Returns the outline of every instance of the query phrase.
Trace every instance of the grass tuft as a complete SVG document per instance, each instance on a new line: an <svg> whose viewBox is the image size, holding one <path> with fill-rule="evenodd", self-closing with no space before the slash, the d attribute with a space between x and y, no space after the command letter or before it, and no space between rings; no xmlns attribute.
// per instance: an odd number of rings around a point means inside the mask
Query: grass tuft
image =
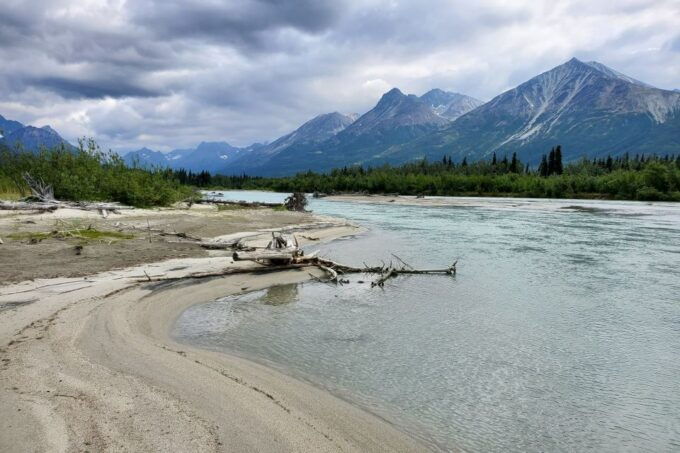
<svg viewBox="0 0 680 453"><path fill-rule="evenodd" d="M225 204L218 204L217 207L218 211L237 211L251 209L250 207L246 206L239 205Z"/></svg>
<svg viewBox="0 0 680 453"><path fill-rule="evenodd" d="M7 238L18 240L27 240L32 243L39 242L48 239L77 239L86 241L105 240L122 240L134 238L134 235L130 234L113 231L102 231L94 229L86 229L80 230L76 229L74 230L55 230L48 232L22 232L9 234Z"/></svg>

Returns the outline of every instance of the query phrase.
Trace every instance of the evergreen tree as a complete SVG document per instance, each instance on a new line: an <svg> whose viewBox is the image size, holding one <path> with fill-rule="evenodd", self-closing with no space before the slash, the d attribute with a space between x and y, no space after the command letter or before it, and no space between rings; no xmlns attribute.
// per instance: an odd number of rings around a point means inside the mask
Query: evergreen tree
<svg viewBox="0 0 680 453"><path fill-rule="evenodd" d="M548 161L546 156L545 153L542 157L542 159L538 169L539 175L542 177L547 177L549 173Z"/></svg>
<svg viewBox="0 0 680 453"><path fill-rule="evenodd" d="M547 166L547 176L554 174L556 169L555 162L555 148L553 147L550 152L548 157Z"/></svg>
<svg viewBox="0 0 680 453"><path fill-rule="evenodd" d="M555 166L554 170L556 174L561 175L563 172L562 154L561 149L561 145L558 145L555 149L555 160L554 164Z"/></svg>
<svg viewBox="0 0 680 453"><path fill-rule="evenodd" d="M513 152L510 167L510 172L513 173L518 173L518 162L516 152Z"/></svg>
<svg viewBox="0 0 680 453"><path fill-rule="evenodd" d="M461 164L462 167L466 167L468 166L467 159L465 156Z"/></svg>
<svg viewBox="0 0 680 453"><path fill-rule="evenodd" d="M613 170L613 166L614 166L612 157L609 155L608 154L606 161L606 165L605 165L608 171L610 172Z"/></svg>
<svg viewBox="0 0 680 453"><path fill-rule="evenodd" d="M496 152L493 153L492 161L491 165L494 166L498 165L497 164L497 159Z"/></svg>

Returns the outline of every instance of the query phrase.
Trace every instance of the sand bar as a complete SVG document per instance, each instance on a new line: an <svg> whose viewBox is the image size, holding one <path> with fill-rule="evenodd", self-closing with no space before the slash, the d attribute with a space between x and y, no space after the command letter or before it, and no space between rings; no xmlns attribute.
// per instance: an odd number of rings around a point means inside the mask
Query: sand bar
<svg viewBox="0 0 680 453"><path fill-rule="evenodd" d="M327 393L268 368L240 358L177 344L167 335L179 314L189 306L223 296L309 279L308 269L264 274L241 274L218 278L139 283L145 276L179 277L195 271L214 271L230 266L258 266L251 263L233 263L230 258L215 254L208 256L182 257L79 276L42 279L0 285L0 413L0 451L236 451L240 452L295 451L423 451L420 445L381 419ZM313 239L326 240L358 232L354 226L308 216L304 232ZM257 241L271 233L254 230L252 240Z"/></svg>

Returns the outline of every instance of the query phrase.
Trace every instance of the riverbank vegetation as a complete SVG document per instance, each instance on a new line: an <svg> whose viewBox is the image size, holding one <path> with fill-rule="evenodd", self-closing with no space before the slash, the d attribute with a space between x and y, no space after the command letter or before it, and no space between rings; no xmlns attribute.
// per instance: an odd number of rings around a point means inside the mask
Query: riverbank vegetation
<svg viewBox="0 0 680 453"><path fill-rule="evenodd" d="M524 164L515 156L498 158L495 154L491 159L468 163L466 159L456 164L448 155L436 162L421 161L396 167L387 165L375 168L349 167L334 170L326 174L307 172L288 177L268 178L259 177L185 174L184 181L204 187L234 189L271 190L280 192L363 193L396 193L408 195L472 196L510 196L552 198L588 198L680 201L680 156L623 156L614 158L584 159L563 165L559 146L545 156L536 169Z"/></svg>
<svg viewBox="0 0 680 453"><path fill-rule="evenodd" d="M558 146L542 157L540 164L535 168L523 163L516 155L499 157L494 153L489 160L454 162L449 155L434 163L423 160L398 166L387 165L373 168L345 167L326 173L304 172L293 176L266 178L262 177L213 175L206 171L195 173L186 170L152 169L127 166L118 154L102 152L93 140L80 142L76 151L59 148L36 153L14 152L0 145L0 199L16 199L31 194L22 176L26 173L53 186L55 198L62 200L115 201L137 207L166 206L178 201L196 198L196 188L269 190L283 192L354 193L459 196L513 196L547 198L597 198L614 199L680 201L680 156L649 156L641 155L584 159L566 164L562 163L562 149Z"/></svg>
<svg viewBox="0 0 680 453"><path fill-rule="evenodd" d="M24 177L27 172L33 178L52 186L55 198L59 200L82 201L113 201L138 207L166 206L178 201L193 197L196 189L180 182L172 170L131 168L126 165L120 156L111 152L103 152L93 140L81 141L76 151L68 150L64 148L44 149L36 153L16 152L5 147L0 149L0 199L16 199L31 194Z"/></svg>

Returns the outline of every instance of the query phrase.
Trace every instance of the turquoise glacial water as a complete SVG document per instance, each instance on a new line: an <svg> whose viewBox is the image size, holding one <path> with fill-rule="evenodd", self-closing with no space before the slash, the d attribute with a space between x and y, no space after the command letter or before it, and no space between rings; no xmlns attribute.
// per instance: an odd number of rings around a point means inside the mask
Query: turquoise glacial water
<svg viewBox="0 0 680 453"><path fill-rule="evenodd" d="M311 207L317 213L342 217L370 228L366 234L312 248L335 260L355 264L395 261L391 252L417 267L445 267L458 258L458 276L404 276L391 280L383 289L371 288L365 275L352 276L350 285L336 286L319 283L283 286L236 297L226 297L190 308L179 318L173 334L181 341L250 358L310 382L387 419L434 451L680 451L680 204L560 200L464 199L473 206L428 207L337 202L313 199ZM227 198L256 200L263 196L258 192L225 193Z"/></svg>

